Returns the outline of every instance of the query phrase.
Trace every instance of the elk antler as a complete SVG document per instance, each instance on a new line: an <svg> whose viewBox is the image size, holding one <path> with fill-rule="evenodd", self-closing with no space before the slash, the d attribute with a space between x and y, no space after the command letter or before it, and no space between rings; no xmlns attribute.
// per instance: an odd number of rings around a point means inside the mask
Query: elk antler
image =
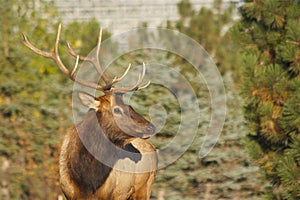
<svg viewBox="0 0 300 200"><path fill-rule="evenodd" d="M91 58L90 57L86 57L79 55L74 51L69 43L67 43L68 51L70 55L76 57L76 62L74 67L71 73L62 61L59 54L59 43L61 32L61 24L59 24L55 42L54 50L51 52L47 52L39 49L29 42L26 35L23 32L23 43L30 49L34 52L40 55L53 60L64 74L72 80L80 84L97 90L118 93L124 93L138 90L142 89L146 87L150 84L150 81L143 86L139 86L142 82L144 78L146 69L144 62L143 65L143 70L141 75L139 75L139 78L135 85L129 88L113 88L112 86L123 79L127 74L131 67L130 63L122 76L111 79L105 74L100 64L99 60L99 56L102 36L102 29L100 29L98 39L97 47L96 52L96 56ZM74 75L78 67L79 60L84 60L90 62L94 66L101 77L105 81L105 86L102 86L96 83L84 80L79 78Z"/></svg>
<svg viewBox="0 0 300 200"><path fill-rule="evenodd" d="M141 75L139 75L139 78L135 85L131 86L133 87L127 88L112 88L111 90L115 93L124 93L140 90L147 87L152 82L148 81L148 83L142 86L139 86L142 82L144 78L146 70L146 67L144 62L143 64L143 70ZM117 82L124 78L128 72L130 68L131 65L129 65L129 66L123 75L119 78L114 78L113 81L113 83L115 79L116 81L114 82Z"/></svg>
<svg viewBox="0 0 300 200"><path fill-rule="evenodd" d="M78 66L79 60L79 56L76 57L76 63L71 73L66 67L61 60L58 49L60 36L61 32L61 23L58 28L57 36L56 37L55 44L53 52L47 52L39 49L30 43L25 34L23 34L23 43L30 49L36 53L40 55L51 59L54 60L57 65L62 72L68 77L72 80L81 84L85 86L99 90L103 90L103 87L95 83L87 81L84 80L74 76Z"/></svg>

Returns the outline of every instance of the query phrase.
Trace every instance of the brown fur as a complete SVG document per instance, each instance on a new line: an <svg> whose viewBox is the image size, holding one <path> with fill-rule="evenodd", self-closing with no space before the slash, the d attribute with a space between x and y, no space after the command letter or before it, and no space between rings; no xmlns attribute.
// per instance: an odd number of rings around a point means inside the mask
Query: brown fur
<svg viewBox="0 0 300 200"><path fill-rule="evenodd" d="M133 199L142 200L146 200L150 198L151 188L154 180L157 163L157 158L154 147L147 140L134 137L125 133L121 130L113 119L111 108L111 96L103 96L96 99L101 102L98 111L91 109L80 123L70 130L65 137L62 147L60 158L60 177L61 187L65 195L68 200L82 199L105 200L128 200ZM139 115L130 107L128 107L128 112L135 113L130 115L140 125L149 125L149 122ZM105 159L105 164L99 162ZM122 106L128 106L119 104ZM114 166L113 168L108 166Z"/></svg>
<svg viewBox="0 0 300 200"><path fill-rule="evenodd" d="M91 88L104 92L106 95L96 98L82 92L79 93L79 97L82 103L90 109L83 121L70 130L66 135L63 143L60 158L60 177L61 187L67 199L70 200L82 199L87 200L131 200L138 199L143 200L149 199L155 173L157 162L157 158L154 147L148 142L142 138L147 138L154 134L155 128L152 124L134 111L133 108L123 103L122 95L129 92L140 90L148 86L149 82L141 87L146 71L145 63L143 66L143 70L136 84L129 88L116 88L112 86L124 78L130 69L130 65L120 78L110 79L104 72L98 60L102 35L102 28L100 31L98 38L96 58L92 59L80 56L68 45L69 53L77 58L76 64L73 70L69 71L62 61L60 57L58 49L61 32L61 25L59 25L56 37L54 49L51 53L39 49L29 42L25 34L23 34L23 43L34 52L40 55L53 60L61 71L73 81L85 86ZM76 71L79 60L87 60L96 68L105 83L104 86L88 81L82 79L76 76Z"/></svg>

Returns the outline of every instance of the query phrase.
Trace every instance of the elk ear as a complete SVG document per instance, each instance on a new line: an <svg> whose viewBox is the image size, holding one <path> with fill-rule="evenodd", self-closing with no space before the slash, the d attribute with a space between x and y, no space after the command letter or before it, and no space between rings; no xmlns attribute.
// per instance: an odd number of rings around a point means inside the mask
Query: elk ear
<svg viewBox="0 0 300 200"><path fill-rule="evenodd" d="M90 108L97 110L98 110L98 106L100 105L100 102L96 100L95 101L95 97L87 93L83 92L78 92L78 96L82 104L87 107Z"/></svg>

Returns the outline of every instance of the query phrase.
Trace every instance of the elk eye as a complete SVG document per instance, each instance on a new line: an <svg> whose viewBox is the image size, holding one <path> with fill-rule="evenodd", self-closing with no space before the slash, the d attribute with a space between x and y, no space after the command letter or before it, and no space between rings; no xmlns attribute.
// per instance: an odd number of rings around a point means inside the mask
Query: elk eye
<svg viewBox="0 0 300 200"><path fill-rule="evenodd" d="M121 114L122 113L120 108L114 108L114 113L117 114Z"/></svg>

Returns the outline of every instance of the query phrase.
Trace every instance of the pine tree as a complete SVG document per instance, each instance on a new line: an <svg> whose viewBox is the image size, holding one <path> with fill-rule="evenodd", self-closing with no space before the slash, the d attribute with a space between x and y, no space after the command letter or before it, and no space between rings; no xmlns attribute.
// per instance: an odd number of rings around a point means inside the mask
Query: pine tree
<svg viewBox="0 0 300 200"><path fill-rule="evenodd" d="M232 36L236 39L237 43L243 50L243 57L244 61L242 66L244 71L242 93L245 99L245 116L251 131L248 136L247 143L251 155L255 162L258 164L272 184L272 187L268 188L267 199L300 199L300 100L300 2L296 0L248 0L240 7L240 12L242 16L241 20L232 28Z"/></svg>
<svg viewBox="0 0 300 200"><path fill-rule="evenodd" d="M156 62L163 63L167 66L174 66L182 75L186 76L186 80L194 80L190 83L197 94L200 109L204 109L200 117L199 131L193 141L193 143L180 159L163 169L158 171L152 195L158 199L162 198L171 199L259 199L263 183L258 177L256 171L257 167L249 166L249 160L246 152L240 144L240 140L244 137L245 129L242 114L240 111L240 105L235 101L241 101L235 95L230 75L224 77L228 82L228 86L227 123L225 123L222 134L217 144L209 155L200 160L197 154L202 143L203 134L207 133L205 129L211 115L205 111L211 107L209 103L210 99L206 84L199 79L195 80L194 75L200 73L179 56L170 55L163 52L158 52L158 55L153 55ZM177 30L186 34L198 42L211 54L218 63L218 67L225 73L224 69L235 68L232 61L239 57L228 53L231 43L225 35L226 29L232 22L232 8L221 10L222 5L220 0L216 1L213 9L209 9L204 7L199 10L195 10L187 0L183 0L178 5L179 13L181 17L175 25ZM170 139L174 137L181 119L192 119L193 112L189 113L181 113L177 103L170 100L174 100L168 96L169 91L164 88L158 87L154 87L150 85L146 92L148 97L140 100L139 105L145 104L149 101L148 105L154 102L164 107L168 112L172 112L171 118L168 118L164 127L151 141L158 148L163 147ZM162 78L168 82L174 82L174 77L165 76ZM172 28L172 23L168 22L168 28ZM159 104L160 100L167 104ZM168 43L172 41L168 37ZM184 133L187 137L189 133ZM138 95L144 92L140 91ZM147 58L142 61L147 61Z"/></svg>

